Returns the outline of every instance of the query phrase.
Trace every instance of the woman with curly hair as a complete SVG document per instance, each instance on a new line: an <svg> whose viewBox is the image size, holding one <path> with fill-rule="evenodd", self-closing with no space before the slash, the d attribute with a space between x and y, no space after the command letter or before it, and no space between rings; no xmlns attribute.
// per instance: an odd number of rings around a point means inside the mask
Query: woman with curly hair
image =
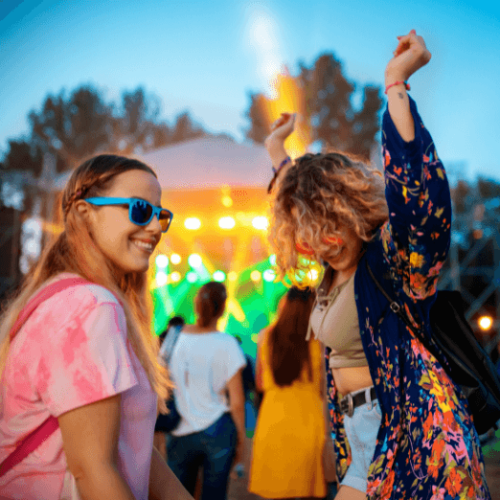
<svg viewBox="0 0 500 500"><path fill-rule="evenodd" d="M64 230L46 249L0 320L1 355L0 360L0 497L27 500L101 500L191 499L153 445L153 433L159 400L161 409L166 410L164 402L171 386L166 369L157 362L158 341L151 331L146 273L152 253L170 224L172 213L161 206L161 189L153 169L136 160L112 155L101 155L88 160L74 170L63 192Z"/></svg>
<svg viewBox="0 0 500 500"><path fill-rule="evenodd" d="M437 279L450 245L451 200L445 172L430 135L419 116L415 103L407 94L409 77L427 63L431 57L422 38L413 31L402 37L385 71L385 79L388 107L383 116L382 137L385 175L342 153L306 154L292 163L285 152L284 141L293 130L294 117L286 114L275 123L266 144L275 169L272 208L271 242L276 254L279 273L293 278L305 270L301 254L325 263L326 269L310 319L309 332L326 345L331 419L340 489L336 499L419 499L444 500L472 498L489 499L480 444L463 394L446 373L440 363L392 310L370 273L402 304L414 325L421 325L431 340L429 310L435 299Z"/></svg>

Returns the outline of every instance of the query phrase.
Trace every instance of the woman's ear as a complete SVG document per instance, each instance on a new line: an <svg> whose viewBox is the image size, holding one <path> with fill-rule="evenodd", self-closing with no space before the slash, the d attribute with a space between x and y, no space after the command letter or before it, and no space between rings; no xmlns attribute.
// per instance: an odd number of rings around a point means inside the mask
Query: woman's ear
<svg viewBox="0 0 500 500"><path fill-rule="evenodd" d="M86 221L86 222L90 222L91 214L91 209L88 203L83 200L77 200L74 204L75 209L78 216Z"/></svg>

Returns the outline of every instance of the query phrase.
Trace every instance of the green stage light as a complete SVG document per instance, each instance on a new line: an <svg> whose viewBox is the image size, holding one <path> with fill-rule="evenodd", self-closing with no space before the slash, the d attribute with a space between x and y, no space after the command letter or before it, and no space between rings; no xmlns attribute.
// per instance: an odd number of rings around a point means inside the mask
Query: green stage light
<svg viewBox="0 0 500 500"><path fill-rule="evenodd" d="M155 277L157 285L160 286L162 286L166 284L168 279L166 273L162 271L158 271L160 272L157 272Z"/></svg>
<svg viewBox="0 0 500 500"><path fill-rule="evenodd" d="M194 283L198 281L198 274L195 272L191 271L187 273L186 277L188 282L190 283Z"/></svg>
<svg viewBox="0 0 500 500"><path fill-rule="evenodd" d="M269 282L273 282L276 276L275 272L271 269L266 269L263 273L263 277L264 281Z"/></svg>
<svg viewBox="0 0 500 500"><path fill-rule="evenodd" d="M226 277L225 273L222 271L218 270L213 273L213 277L214 281L221 282L225 281Z"/></svg>
<svg viewBox="0 0 500 500"><path fill-rule="evenodd" d="M251 272L250 277L253 282L259 282L261 278L261 273L257 270L255 270Z"/></svg>
<svg viewBox="0 0 500 500"><path fill-rule="evenodd" d="M191 267L195 269L201 267L202 263L202 259L200 255L196 254L191 254L188 258L188 262Z"/></svg>

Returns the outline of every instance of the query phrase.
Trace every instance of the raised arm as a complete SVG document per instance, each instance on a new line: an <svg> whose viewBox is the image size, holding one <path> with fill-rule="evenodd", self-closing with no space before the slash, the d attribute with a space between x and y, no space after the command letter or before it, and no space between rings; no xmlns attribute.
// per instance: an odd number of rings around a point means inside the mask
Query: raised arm
<svg viewBox="0 0 500 500"><path fill-rule="evenodd" d="M439 272L446 258L450 243L451 203L449 188L444 168L439 158L431 136L425 127L419 115L415 104L407 94L406 80L430 60L430 55L422 38L413 31L399 39L399 44L386 70L386 89L388 97L388 108L383 117L382 142L385 168L386 196L389 209L389 223L383 229L384 248L390 260L398 267L406 294L415 299L424 299L435 292Z"/></svg>
<svg viewBox="0 0 500 500"><path fill-rule="evenodd" d="M289 167L291 163L290 159L284 145L286 138L293 133L296 115L288 113L282 113L279 119L276 120L271 126L271 134L265 139L265 146L271 159L275 175L269 187L270 192L277 177L278 172Z"/></svg>
<svg viewBox="0 0 500 500"><path fill-rule="evenodd" d="M410 108L409 100L407 92L407 82L411 75L427 64L431 58L431 54L427 49L424 41L421 36L417 36L414 29L409 34L398 38L399 42L393 57L389 62L386 68L385 75L385 81L386 91L388 98L388 109L395 126L401 137L406 142L410 142L415 139L414 122Z"/></svg>

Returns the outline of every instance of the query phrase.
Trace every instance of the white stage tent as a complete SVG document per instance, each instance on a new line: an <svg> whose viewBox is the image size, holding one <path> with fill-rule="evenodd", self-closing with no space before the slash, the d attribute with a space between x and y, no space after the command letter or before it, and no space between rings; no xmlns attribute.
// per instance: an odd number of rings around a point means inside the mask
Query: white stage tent
<svg viewBox="0 0 500 500"><path fill-rule="evenodd" d="M161 148L147 153L134 156L149 165L156 171L162 189L170 190L181 189L212 189L224 186L263 188L267 186L272 177L271 163L264 146L240 144L225 136L200 138ZM55 179L54 186L54 191L61 191L72 172L66 172Z"/></svg>

